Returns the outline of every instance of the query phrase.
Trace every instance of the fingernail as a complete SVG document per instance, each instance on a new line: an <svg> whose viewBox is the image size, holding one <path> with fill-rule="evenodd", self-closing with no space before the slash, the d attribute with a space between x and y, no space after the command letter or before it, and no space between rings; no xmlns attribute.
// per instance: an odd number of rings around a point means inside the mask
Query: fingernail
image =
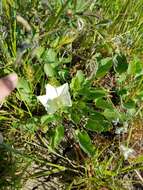
<svg viewBox="0 0 143 190"><path fill-rule="evenodd" d="M8 76L11 81L14 81L18 80L18 77L16 73L11 73L13 74L9 74Z"/></svg>
<svg viewBox="0 0 143 190"><path fill-rule="evenodd" d="M13 74L10 74L6 77L12 82L14 89L16 86L18 81L18 77L16 73L11 73Z"/></svg>

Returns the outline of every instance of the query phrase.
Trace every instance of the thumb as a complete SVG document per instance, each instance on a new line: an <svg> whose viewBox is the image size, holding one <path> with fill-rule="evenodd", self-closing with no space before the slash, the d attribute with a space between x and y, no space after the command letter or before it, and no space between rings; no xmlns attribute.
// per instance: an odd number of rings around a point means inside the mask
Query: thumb
<svg viewBox="0 0 143 190"><path fill-rule="evenodd" d="M16 73L14 73L7 75L7 76L0 79L0 101L1 101L7 96L11 93L11 91L15 89L16 86L18 81L18 77Z"/></svg>

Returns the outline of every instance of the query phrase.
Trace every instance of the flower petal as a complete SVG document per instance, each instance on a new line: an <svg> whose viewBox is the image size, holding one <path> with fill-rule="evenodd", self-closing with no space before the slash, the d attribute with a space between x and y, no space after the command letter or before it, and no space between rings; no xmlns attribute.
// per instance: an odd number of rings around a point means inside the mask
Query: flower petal
<svg viewBox="0 0 143 190"><path fill-rule="evenodd" d="M49 84L47 84L46 87L46 95L48 98L49 99L53 99L57 97L58 95L56 88L52 86Z"/></svg>
<svg viewBox="0 0 143 190"><path fill-rule="evenodd" d="M57 105L57 101L53 100L49 100L47 103L46 110L49 114L52 114L56 112L59 108L58 103Z"/></svg>
<svg viewBox="0 0 143 190"><path fill-rule="evenodd" d="M47 103L48 99L46 95L42 95L44 96L37 96L37 99L41 102L44 107L48 106L47 105Z"/></svg>
<svg viewBox="0 0 143 190"><path fill-rule="evenodd" d="M65 84L57 88L58 93L59 97L59 101L60 101L62 106L72 106L71 96L70 96L68 83L65 83Z"/></svg>
<svg viewBox="0 0 143 190"><path fill-rule="evenodd" d="M63 84L63 85L56 88L58 95L59 96L63 94L64 93L68 92L69 90L69 88L68 83L67 83Z"/></svg>
<svg viewBox="0 0 143 190"><path fill-rule="evenodd" d="M72 105L71 97L70 96L69 92L65 92L67 93L61 95L59 98L62 106L66 106L71 107Z"/></svg>
<svg viewBox="0 0 143 190"><path fill-rule="evenodd" d="M129 157L134 157L135 153L135 151L131 148L129 148L123 145L119 145L121 146L119 147L121 152L123 155L126 161Z"/></svg>

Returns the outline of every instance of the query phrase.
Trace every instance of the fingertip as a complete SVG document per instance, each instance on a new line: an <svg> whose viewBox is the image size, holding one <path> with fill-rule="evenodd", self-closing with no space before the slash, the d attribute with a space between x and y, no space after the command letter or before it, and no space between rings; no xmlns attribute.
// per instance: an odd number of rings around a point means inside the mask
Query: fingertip
<svg viewBox="0 0 143 190"><path fill-rule="evenodd" d="M11 80L11 82L13 86L13 88L15 88L18 82L18 75L16 73L12 73L8 75L7 78L10 82Z"/></svg>
<svg viewBox="0 0 143 190"><path fill-rule="evenodd" d="M6 97L16 88L18 81L18 77L16 73L12 73L0 79L0 101L1 103L4 99Z"/></svg>

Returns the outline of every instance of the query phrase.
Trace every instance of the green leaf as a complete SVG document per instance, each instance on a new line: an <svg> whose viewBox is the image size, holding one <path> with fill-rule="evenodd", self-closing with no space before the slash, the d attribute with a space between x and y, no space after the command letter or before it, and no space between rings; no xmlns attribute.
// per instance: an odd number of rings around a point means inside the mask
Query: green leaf
<svg viewBox="0 0 143 190"><path fill-rule="evenodd" d="M76 76L78 78L80 85L85 79L85 78L84 74L82 70L78 70Z"/></svg>
<svg viewBox="0 0 143 190"><path fill-rule="evenodd" d="M125 88L120 88L122 89L118 91L118 95L123 97L124 96L128 94L128 90Z"/></svg>
<svg viewBox="0 0 143 190"><path fill-rule="evenodd" d="M95 111L94 111L90 113L89 117L92 119L96 119L100 121L100 120L104 120L105 119L103 115L99 112Z"/></svg>
<svg viewBox="0 0 143 190"><path fill-rule="evenodd" d="M112 59L108 57L109 58L102 59L101 62L98 63L98 68L96 73L96 77L99 78L101 78L105 76L108 72L112 66L113 64Z"/></svg>
<svg viewBox="0 0 143 190"><path fill-rule="evenodd" d="M117 110L105 109L103 113L102 113L106 119L108 119L110 121L116 120L121 118L121 116L119 112Z"/></svg>
<svg viewBox="0 0 143 190"><path fill-rule="evenodd" d="M38 129L38 119L33 117L34 118L31 118L27 119L25 124L22 125L24 126L20 126L27 131L27 132L32 133L36 132Z"/></svg>
<svg viewBox="0 0 143 190"><path fill-rule="evenodd" d="M141 74L142 74L142 63L140 59L136 57L135 56L134 60L133 60L129 63L128 70L128 74L136 76L136 75Z"/></svg>
<svg viewBox="0 0 143 190"><path fill-rule="evenodd" d="M66 81L67 80L69 76L69 72L68 69L63 69L58 72L58 73L61 78L62 79Z"/></svg>
<svg viewBox="0 0 143 190"><path fill-rule="evenodd" d="M50 49L47 50L49 51L45 51L43 57L44 62L46 63L53 64L54 67L58 65L59 63L57 56L57 53L53 50L55 49L50 48Z"/></svg>
<svg viewBox="0 0 143 190"><path fill-rule="evenodd" d="M52 114L52 115L45 114L47 115L43 115L40 120L41 124L47 124L51 122L56 121L55 115Z"/></svg>
<svg viewBox="0 0 143 190"><path fill-rule="evenodd" d="M102 132L110 130L111 127L112 129L112 126L110 122L108 122L102 114L98 112L95 111L91 113L89 117L85 126L87 129L97 132Z"/></svg>
<svg viewBox="0 0 143 190"><path fill-rule="evenodd" d="M96 119L93 119L89 118L85 126L87 129L97 132L102 132L109 131L112 127L111 123L106 120L100 120L100 118Z"/></svg>
<svg viewBox="0 0 143 190"><path fill-rule="evenodd" d="M81 120L81 114L78 113L77 110L73 110L70 115L71 118L73 122L75 122L77 125Z"/></svg>
<svg viewBox="0 0 143 190"><path fill-rule="evenodd" d="M127 71L128 67L128 63L126 58L125 55L120 53L121 54L116 54L113 59L114 64L114 68L117 73L121 74Z"/></svg>
<svg viewBox="0 0 143 190"><path fill-rule="evenodd" d="M27 93L31 93L31 90L29 82L25 79L24 78L20 78L18 83L17 88L22 92Z"/></svg>
<svg viewBox="0 0 143 190"><path fill-rule="evenodd" d="M89 111L88 112L88 107L86 106L86 102L81 100L79 100L76 102L77 101L73 102L73 104L70 112L70 116L73 122L76 122L74 123L79 124L84 114L88 113Z"/></svg>
<svg viewBox="0 0 143 190"><path fill-rule="evenodd" d="M26 79L22 78L21 79L20 78L17 86L18 92L16 94L17 98L23 101L25 101L29 104L33 102L31 101L35 101L35 98L33 94L32 90L30 86L30 84Z"/></svg>
<svg viewBox="0 0 143 190"><path fill-rule="evenodd" d="M106 109L113 109L113 106L111 102L108 102L108 101L101 98L100 98L98 99L97 99L95 103L97 108Z"/></svg>
<svg viewBox="0 0 143 190"><path fill-rule="evenodd" d="M57 127L56 128L52 137L51 142L51 146L53 149L57 148L64 136L64 127L65 126L61 125Z"/></svg>
<svg viewBox="0 0 143 190"><path fill-rule="evenodd" d="M78 141L80 146L85 153L89 155L87 156L93 156L95 153L95 148L92 143L90 138L86 131L79 132L81 131L77 130L76 133L76 137Z"/></svg>
<svg viewBox="0 0 143 190"><path fill-rule="evenodd" d="M55 49L48 49L47 53L46 54L47 61L51 63L55 62L56 58L57 60L57 55L55 51L53 50Z"/></svg>
<svg viewBox="0 0 143 190"><path fill-rule="evenodd" d="M45 64L44 65L44 71L47 77L54 77L56 74L55 70L52 66L52 65L47 63Z"/></svg>
<svg viewBox="0 0 143 190"><path fill-rule="evenodd" d="M127 117L125 113L121 112L120 112L116 109L112 110L114 109L110 110L112 109L105 109L103 113L102 113L106 119L113 122L114 121L118 120L119 119L121 121L127 120Z"/></svg>
<svg viewBox="0 0 143 190"><path fill-rule="evenodd" d="M133 100L129 100L129 101L123 104L125 108L130 109L134 109L136 106L135 102Z"/></svg>
<svg viewBox="0 0 143 190"><path fill-rule="evenodd" d="M78 70L75 77L73 77L71 82L70 86L73 91L74 92L75 92L79 91L82 87L82 85L85 79L83 72L80 70Z"/></svg>
<svg viewBox="0 0 143 190"><path fill-rule="evenodd" d="M38 57L36 58L40 59L45 49L43 49L45 48L40 46L36 48L34 52L34 54Z"/></svg>
<svg viewBox="0 0 143 190"><path fill-rule="evenodd" d="M80 90L79 94L84 96L86 99L90 100L94 100L99 98L104 97L107 95L107 92L104 90L100 88L84 88Z"/></svg>

